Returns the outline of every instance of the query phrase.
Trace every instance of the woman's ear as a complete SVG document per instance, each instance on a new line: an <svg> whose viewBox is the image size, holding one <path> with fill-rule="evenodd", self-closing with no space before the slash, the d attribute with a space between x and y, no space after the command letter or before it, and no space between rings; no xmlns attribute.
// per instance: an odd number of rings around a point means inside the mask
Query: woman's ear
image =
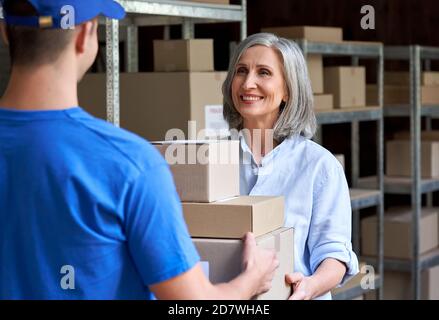
<svg viewBox="0 0 439 320"><path fill-rule="evenodd" d="M6 24L5 26L4 22L0 22L0 29L1 39L2 39L4 44L7 46L9 46L9 42L6 29Z"/></svg>

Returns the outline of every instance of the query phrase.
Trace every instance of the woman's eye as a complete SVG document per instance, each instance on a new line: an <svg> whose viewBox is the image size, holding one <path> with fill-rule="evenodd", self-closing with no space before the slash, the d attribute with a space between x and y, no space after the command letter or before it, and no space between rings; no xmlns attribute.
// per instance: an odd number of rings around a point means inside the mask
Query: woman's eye
<svg viewBox="0 0 439 320"><path fill-rule="evenodd" d="M246 68L241 67L237 69L236 72L238 74L245 74L247 72L246 69Z"/></svg>
<svg viewBox="0 0 439 320"><path fill-rule="evenodd" d="M272 74L268 71L269 70L263 69L261 71L260 69L260 74L264 76L268 76Z"/></svg>

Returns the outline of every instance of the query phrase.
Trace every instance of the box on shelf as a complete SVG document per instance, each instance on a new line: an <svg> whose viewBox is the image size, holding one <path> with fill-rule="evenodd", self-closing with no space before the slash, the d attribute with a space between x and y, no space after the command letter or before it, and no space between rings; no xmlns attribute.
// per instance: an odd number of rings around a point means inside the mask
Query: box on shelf
<svg viewBox="0 0 439 320"><path fill-rule="evenodd" d="M384 105L403 105L410 104L410 87L406 86L389 85L385 85L383 89L383 93ZM426 105L430 105L439 104L439 93L436 87L428 86L421 86L421 104ZM366 100L368 105L377 104L378 96L377 89L377 85L366 85Z"/></svg>
<svg viewBox="0 0 439 320"><path fill-rule="evenodd" d="M199 202L211 202L225 199L239 195L239 141L217 140L208 140L206 141L169 141L153 142L169 164L173 175L177 191L182 201Z"/></svg>
<svg viewBox="0 0 439 320"><path fill-rule="evenodd" d="M411 177L411 140L404 140L391 140L386 142L386 175L391 176ZM439 177L439 141L423 141L420 143L421 151L421 174L422 178L435 178Z"/></svg>
<svg viewBox="0 0 439 320"><path fill-rule="evenodd" d="M284 201L283 197L260 196L241 196L230 199L209 203L197 203L183 202L183 212L191 237L226 238L239 239L243 237L247 231L253 232L255 236L259 236L280 228L284 222Z"/></svg>
<svg viewBox="0 0 439 320"><path fill-rule="evenodd" d="M200 255L203 267L208 277L212 283L217 283L228 282L241 273L242 257L243 244L241 240L226 239L193 238L193 241ZM256 297L257 300L287 300L291 294L291 286L285 283L285 274L293 272L294 264L294 230L291 228L281 228L274 231L256 238L257 246L267 249L275 250L280 263L272 281L272 288L267 292Z"/></svg>
<svg viewBox="0 0 439 320"><path fill-rule="evenodd" d="M176 40L153 40L154 56L154 71L159 72L192 71L195 72L213 71L214 69L213 39L180 39Z"/></svg>
<svg viewBox="0 0 439 320"><path fill-rule="evenodd" d="M439 130L432 130L430 131L422 131L421 134L421 140L426 141L439 141ZM401 139L407 140L411 138L410 132L408 131L402 131L400 132L396 132L394 135L394 139L399 140L403 140Z"/></svg>
<svg viewBox="0 0 439 320"><path fill-rule="evenodd" d="M314 110L317 111L325 111L332 110L334 106L333 105L333 95L331 94L314 94L313 99L314 97Z"/></svg>
<svg viewBox="0 0 439 320"><path fill-rule="evenodd" d="M320 94L324 92L323 81L323 60L322 55L314 54L309 54L306 59L308 70L312 88L313 93L316 94Z"/></svg>
<svg viewBox="0 0 439 320"><path fill-rule="evenodd" d="M384 273L383 284L383 298L386 300L413 300L414 298L412 290L411 276L409 272L387 271ZM439 266L438 266L421 271L421 300L439 300ZM365 295L367 300L374 299L369 292Z"/></svg>
<svg viewBox="0 0 439 320"><path fill-rule="evenodd" d="M120 78L120 115L121 127L131 131L149 140L168 140L173 137L166 138L166 133L171 129L179 129L173 133L182 133L177 139L202 139L209 134L198 132L203 129L218 130L227 130L228 126L223 118L222 113L212 112L222 108L223 102L221 87L226 77L226 72L186 72L164 73L152 72L154 73L121 73ZM106 74L87 74L80 83L78 91L80 104L89 112L98 117L106 119L106 103L105 92ZM187 121L195 121L196 128L189 130Z"/></svg>
<svg viewBox="0 0 439 320"><path fill-rule="evenodd" d="M333 94L334 100L334 107L339 108L366 107L366 76L364 67L356 67L340 66L338 67L328 67L324 68L324 87L325 93Z"/></svg>
<svg viewBox="0 0 439 320"><path fill-rule="evenodd" d="M384 218L384 256L389 258L404 259L412 259L412 244L413 242L411 229L412 227L412 209L408 207L396 208L386 211ZM438 212L437 208L423 208L419 224L419 252L422 254L435 248L438 246ZM376 215L364 218L361 222L362 248L362 254L368 256L374 256L376 252L377 230L377 218Z"/></svg>
<svg viewBox="0 0 439 320"><path fill-rule="evenodd" d="M284 27L273 27L265 28L261 29L261 32L265 32L272 33L284 38L293 39L305 39L309 41L320 42L339 43L343 41L343 32L342 28L332 27L306 26L288 26Z"/></svg>
<svg viewBox="0 0 439 320"><path fill-rule="evenodd" d="M384 84L389 85L406 86L406 87L410 86L410 72L384 72ZM421 73L421 86L439 86L439 72L426 71Z"/></svg>

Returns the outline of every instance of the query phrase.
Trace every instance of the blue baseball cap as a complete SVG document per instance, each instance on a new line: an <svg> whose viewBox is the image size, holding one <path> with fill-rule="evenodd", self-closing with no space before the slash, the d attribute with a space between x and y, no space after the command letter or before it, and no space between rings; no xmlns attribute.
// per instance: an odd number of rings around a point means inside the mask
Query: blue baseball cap
<svg viewBox="0 0 439 320"><path fill-rule="evenodd" d="M100 15L110 18L119 20L124 18L126 13L123 7L117 2L113 0L27 0L35 9L38 14L37 16L17 16L9 15L6 9L3 10L5 23L9 25L26 26L41 28L62 28L67 19L74 21L69 21L69 25L77 25L90 20ZM4 2L12 0L0 0L0 4L4 7Z"/></svg>

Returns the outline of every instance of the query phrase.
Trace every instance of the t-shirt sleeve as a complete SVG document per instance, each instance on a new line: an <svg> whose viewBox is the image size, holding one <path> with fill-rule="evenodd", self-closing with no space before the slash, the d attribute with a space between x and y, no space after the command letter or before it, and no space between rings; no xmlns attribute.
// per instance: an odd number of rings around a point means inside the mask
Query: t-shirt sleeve
<svg viewBox="0 0 439 320"><path fill-rule="evenodd" d="M142 173L133 181L128 189L125 204L125 225L128 245L131 255L143 281L146 286L164 281L179 275L191 269L199 260L199 256L193 244L183 217L181 203L175 188L171 173L167 164L160 164Z"/></svg>
<svg viewBox="0 0 439 320"><path fill-rule="evenodd" d="M310 266L314 274L321 262L327 258L333 258L346 263L347 271L341 283L343 284L354 275L358 273L358 260L356 254L352 251L351 236L351 217L352 213L350 203L349 190L343 170L341 166L336 159L331 159L319 176L320 180L314 192L313 210L308 239L308 246L310 254Z"/></svg>

